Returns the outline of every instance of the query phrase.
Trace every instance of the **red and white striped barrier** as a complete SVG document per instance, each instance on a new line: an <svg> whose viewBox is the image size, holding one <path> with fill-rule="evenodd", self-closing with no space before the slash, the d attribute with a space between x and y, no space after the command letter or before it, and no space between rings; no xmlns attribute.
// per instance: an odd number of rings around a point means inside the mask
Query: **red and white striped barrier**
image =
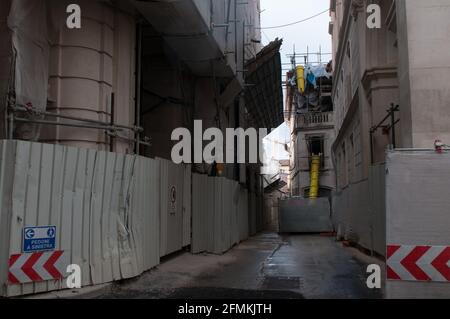
<svg viewBox="0 0 450 319"><path fill-rule="evenodd" d="M387 245L387 280L393 280L416 281L425 281L450 282L450 246L419 246L397 245Z"/></svg>
<svg viewBox="0 0 450 319"><path fill-rule="evenodd" d="M30 253L11 255L9 261L9 274L8 276L9 284L20 284L32 282L39 282L49 280L57 280L65 277L66 269L68 262L68 255L63 251L51 251L47 252Z"/></svg>

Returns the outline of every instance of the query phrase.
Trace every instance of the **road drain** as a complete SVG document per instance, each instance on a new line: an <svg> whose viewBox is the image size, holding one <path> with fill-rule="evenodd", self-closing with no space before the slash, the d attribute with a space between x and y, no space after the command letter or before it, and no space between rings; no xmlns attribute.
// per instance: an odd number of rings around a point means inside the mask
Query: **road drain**
<svg viewBox="0 0 450 319"><path fill-rule="evenodd" d="M262 289L279 290L297 290L301 288L301 277L279 277L267 276L269 277L265 277L262 283Z"/></svg>

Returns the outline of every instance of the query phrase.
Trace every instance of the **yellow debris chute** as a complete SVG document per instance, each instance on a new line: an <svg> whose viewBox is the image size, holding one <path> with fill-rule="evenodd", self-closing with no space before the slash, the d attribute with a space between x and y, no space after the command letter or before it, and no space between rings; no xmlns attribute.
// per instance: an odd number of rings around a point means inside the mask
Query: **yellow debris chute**
<svg viewBox="0 0 450 319"><path fill-rule="evenodd" d="M311 166L310 179L311 177L310 183L310 187L309 198L314 199L318 198L319 192L319 188L320 168L321 156L319 155L313 155L311 161Z"/></svg>
<svg viewBox="0 0 450 319"><path fill-rule="evenodd" d="M297 66L296 70L297 74L297 80L298 90L302 93L304 93L305 89L305 68L302 66Z"/></svg>

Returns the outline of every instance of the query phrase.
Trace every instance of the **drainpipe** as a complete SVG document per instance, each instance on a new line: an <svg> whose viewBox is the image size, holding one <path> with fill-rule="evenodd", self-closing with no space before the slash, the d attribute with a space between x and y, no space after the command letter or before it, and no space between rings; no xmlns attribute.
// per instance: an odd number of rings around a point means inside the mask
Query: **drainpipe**
<svg viewBox="0 0 450 319"><path fill-rule="evenodd" d="M396 147L396 139L395 124L396 126L395 115L396 109L394 105L395 104L391 104L390 114L391 122L392 143L394 150Z"/></svg>

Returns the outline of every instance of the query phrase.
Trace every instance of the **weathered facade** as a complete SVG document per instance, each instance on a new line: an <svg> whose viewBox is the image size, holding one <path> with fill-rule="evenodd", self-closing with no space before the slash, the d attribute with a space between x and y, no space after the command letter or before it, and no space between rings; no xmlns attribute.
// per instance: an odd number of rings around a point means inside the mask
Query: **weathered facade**
<svg viewBox="0 0 450 319"><path fill-rule="evenodd" d="M331 155L331 148L335 138L333 105L329 104L332 79L322 78L327 84L318 84L317 90L318 110L301 108L298 102L298 98L299 94L297 85L293 85L293 80L296 81L292 71L287 74L287 97L285 109L285 117L291 132L290 174L289 183L291 196L307 198L309 197L311 182L311 163L313 155L320 155L319 187L318 192L318 197L331 197L331 193L335 188L335 177L334 168ZM321 89L326 86L330 89Z"/></svg>
<svg viewBox="0 0 450 319"><path fill-rule="evenodd" d="M175 128L186 128L193 132L194 120L201 120L203 130L213 127L221 129L243 127L277 127L282 121L281 81L278 75L281 68L279 53L280 41L275 42L261 56L260 5L258 0L241 3L235 0L219 1L161 1L149 3L125 0L107 2L103 1L81 1L77 3L81 9L81 29L71 29L66 26L68 1L42 0L38 1L16 0L2 2L0 32L6 43L1 52L0 85L2 116L3 137L22 139L131 154L170 159L172 147L178 142L172 140L171 134ZM259 166L226 164L222 175L246 183L246 173L259 180ZM260 77L260 72L272 72L273 85L268 91ZM192 168L199 173L210 173L211 165L199 164ZM258 104L259 109L248 103L254 95L265 97Z"/></svg>
<svg viewBox="0 0 450 319"><path fill-rule="evenodd" d="M135 240L136 246L145 245L146 239L136 239L127 217L136 216L136 224L144 216L152 216L152 228L135 231L152 237L154 259L144 267L129 259L124 263L135 269L126 275L106 275L92 264L84 265L86 273L98 272L82 285L96 284L136 276L159 263L159 258L190 245L192 238L198 235L191 232L191 222L197 225L209 225L194 208L194 198L215 197L224 208L210 207L199 213L216 214L216 241L225 251L248 235L252 235L264 228L263 191L259 164L225 163L220 171L204 161L197 164L184 163L177 165L170 162L172 148L178 141L172 141L172 131L177 128L187 128L194 137L194 121L202 120L201 140L207 128L219 128L224 134L226 128L277 127L282 123L282 102L280 48L282 42L278 39L262 51L260 32L260 0L251 0L244 3L233 0L134 1L130 0L104 1L77 0L81 13L81 28L69 28L67 23L69 1L51 0L11 0L0 3L0 38L5 45L0 48L0 137L13 153L0 159L0 185L16 185L16 187L0 187L0 219L4 236L14 238L2 241L0 253L4 261L14 255L26 254L19 245L24 227L48 226L48 217L24 217L37 215L54 214L50 221L58 230L58 241L54 249L67 253L69 246L83 244L89 246L107 242L96 256L118 256L117 245L127 245L123 239L120 244L111 244L111 238L124 237ZM56 285L49 285L42 279L36 286L32 279L22 287L15 283L0 294L19 295L65 288L62 280ZM76 229L84 233L69 239L72 227L70 220L57 214L70 214L84 218L84 224ZM200 176L216 182L217 188L208 188L208 194L201 192L207 185L192 189L192 176ZM249 97L264 90L264 96L257 108L248 103ZM12 204L15 189L27 198L25 206ZM7 285L8 267L5 262L0 269L0 281ZM273 84L268 90L261 73L274 72L266 80ZM49 206L61 207L56 215L49 211ZM25 149L24 153L14 152L16 144ZM28 163L16 173L17 162ZM71 259L76 261L81 255L74 251ZM54 187L54 200L46 195ZM32 181L23 182L22 176L31 176ZM86 235L92 231L96 240ZM218 196L227 191L227 198ZM222 236L232 239L221 242ZM84 217L84 213L98 217ZM154 204L147 206L150 198Z"/></svg>
<svg viewBox="0 0 450 319"><path fill-rule="evenodd" d="M333 145L333 154L337 178L337 192L335 197L334 216L336 226L342 236L359 243L367 248L379 247L377 253L384 254L383 244L374 243L373 237L382 232L383 223L376 223L384 213L384 208L376 204L383 202L383 197L378 190L379 165L384 163L387 148L433 148L436 140L441 140L446 144L450 139L450 127L448 119L449 81L450 57L446 48L450 23L447 17L450 7L449 1L390 0L376 1L356 1L332 0L331 5L331 17L330 32L333 38L334 72L333 100L335 107L336 140ZM377 4L381 9L381 28L368 28L367 20L371 13L366 10L370 4Z"/></svg>

